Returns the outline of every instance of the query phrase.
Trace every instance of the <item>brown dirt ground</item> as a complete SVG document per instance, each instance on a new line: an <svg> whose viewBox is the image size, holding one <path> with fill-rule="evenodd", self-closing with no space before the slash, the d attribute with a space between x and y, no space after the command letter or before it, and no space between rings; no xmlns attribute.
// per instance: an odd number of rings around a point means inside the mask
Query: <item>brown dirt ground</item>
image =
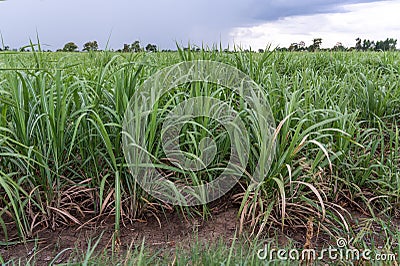
<svg viewBox="0 0 400 266"><path fill-rule="evenodd" d="M225 208L205 221L200 218L189 218L176 211L164 214L157 219L152 216L145 221L139 220L131 224L127 224L121 227L120 242L121 250L128 248L132 244L135 246L141 246L144 237L147 246L153 249L167 248L172 252L179 243L182 247L196 232L200 241L212 242L222 238L228 241L234 237L237 226L237 216L238 208L230 206ZM58 228L54 231L50 229L45 229L36 235L37 242L33 241L7 246L0 246L0 253L5 261L21 258L23 260L28 259L36 253L35 261L37 265L46 265L61 251L68 248L77 249L85 251L88 245L88 240L98 237L103 232L102 238L98 246L98 250L103 250L111 247L113 237L114 227L110 218L109 221L104 225L96 227L84 228L77 230L77 226ZM56 262L61 263L66 263L73 250L69 250L62 255ZM0 236L0 241L4 241L4 236Z"/></svg>
<svg viewBox="0 0 400 266"><path fill-rule="evenodd" d="M234 237L235 233L238 228L238 206L225 206L211 216L208 220L204 221L199 217L195 218L186 217L181 213L174 211L160 215L159 220L152 216L145 221L139 220L131 224L126 224L121 227L120 250L124 251L128 249L130 245L137 246L141 246L144 237L146 246L152 250L162 251L161 256L164 252L173 252L178 245L179 245L187 248L196 233L200 242L214 243L219 239L223 239L228 245ZM56 230L46 229L38 233L34 238L37 242L33 241L7 246L0 246L0 253L5 261L19 258L23 261L27 260L35 254L35 261L37 265L47 265L59 253L64 249L71 248L71 250L66 251L57 259L56 263L66 263L71 257L72 252L76 249L84 251L87 249L89 239L97 238L102 232L103 234L98 246L98 250L105 250L110 249L113 237L114 227L111 218L106 223L100 226L88 226L80 229L76 226L57 228ZM288 228L285 232L276 234L277 230L273 231L272 235L267 236L278 241L276 245L283 246L291 240L299 247L304 246L306 232L304 228L292 229ZM327 243L333 244L329 237L320 234L316 240L315 246L321 246ZM367 217L360 214L356 214L352 217L359 220ZM4 236L0 235L0 241L4 241ZM400 231L400 221L397 221L398 227Z"/></svg>

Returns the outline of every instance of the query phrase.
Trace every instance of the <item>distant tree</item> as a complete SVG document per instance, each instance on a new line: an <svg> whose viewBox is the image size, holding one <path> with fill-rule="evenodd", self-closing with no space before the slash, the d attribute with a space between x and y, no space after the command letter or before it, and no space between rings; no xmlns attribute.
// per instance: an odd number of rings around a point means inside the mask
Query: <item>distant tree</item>
<svg viewBox="0 0 400 266"><path fill-rule="evenodd" d="M389 41L389 49L392 50L396 50L397 40L397 39L390 38L388 41Z"/></svg>
<svg viewBox="0 0 400 266"><path fill-rule="evenodd" d="M131 51L134 52L141 52L142 50L140 43L140 41L136 40L135 42L131 44Z"/></svg>
<svg viewBox="0 0 400 266"><path fill-rule="evenodd" d="M313 41L313 43L309 48L310 51L315 51L319 50L322 43L322 38L315 38L311 41Z"/></svg>
<svg viewBox="0 0 400 266"><path fill-rule="evenodd" d="M288 51L288 48L284 47L279 47L275 48L276 51L280 51L284 52Z"/></svg>
<svg viewBox="0 0 400 266"><path fill-rule="evenodd" d="M300 41L298 44L298 50L300 51L304 51L306 46L305 42L304 41Z"/></svg>
<svg viewBox="0 0 400 266"><path fill-rule="evenodd" d="M390 38L389 40L389 38L386 40L388 43L389 50L396 50L397 40L397 39Z"/></svg>
<svg viewBox="0 0 400 266"><path fill-rule="evenodd" d="M151 43L147 44L146 48L145 48L147 52L156 52L157 50L157 46L153 44L149 44Z"/></svg>
<svg viewBox="0 0 400 266"><path fill-rule="evenodd" d="M333 48L332 50L337 51L345 51L346 49L341 42L337 42Z"/></svg>
<svg viewBox="0 0 400 266"><path fill-rule="evenodd" d="M374 50L376 45L375 46L375 42L373 41L368 40L364 39L362 43L362 47L361 48L363 51Z"/></svg>
<svg viewBox="0 0 400 266"><path fill-rule="evenodd" d="M65 43L63 50L65 52L73 52L77 51L78 47L75 43L71 42L70 42L66 44Z"/></svg>
<svg viewBox="0 0 400 266"><path fill-rule="evenodd" d="M137 41L133 42L133 43L129 45L130 44L124 44L124 46L122 50L122 52L126 52L124 53L131 52L139 52L143 51L143 49L140 45L140 42L138 41Z"/></svg>
<svg viewBox="0 0 400 266"><path fill-rule="evenodd" d="M264 49L258 49L259 54L260 53L264 53L265 52Z"/></svg>
<svg viewBox="0 0 400 266"><path fill-rule="evenodd" d="M126 44L124 44L124 46L122 50L122 52L127 53L127 52L131 52L131 48L130 45Z"/></svg>
<svg viewBox="0 0 400 266"><path fill-rule="evenodd" d="M394 50L396 49L397 39L390 38L388 38L384 41L377 41L376 43L375 50L380 51L378 50L387 51Z"/></svg>
<svg viewBox="0 0 400 266"><path fill-rule="evenodd" d="M299 47L297 43L293 43L289 46L288 50L291 51L298 51L298 47Z"/></svg>
<svg viewBox="0 0 400 266"><path fill-rule="evenodd" d="M305 42L304 41L300 41L299 43L294 42L293 44L292 42L288 49L290 51L302 51L306 50L305 46Z"/></svg>
<svg viewBox="0 0 400 266"><path fill-rule="evenodd" d="M83 51L97 51L99 47L97 41L90 41L86 43L85 43L83 47Z"/></svg>
<svg viewBox="0 0 400 266"><path fill-rule="evenodd" d="M355 49L357 50L361 50L362 48L361 43L361 39L359 38L356 39L356 44Z"/></svg>
<svg viewBox="0 0 400 266"><path fill-rule="evenodd" d="M377 51L385 51L386 49L384 41L380 41L382 40L378 41L377 41L375 49Z"/></svg>

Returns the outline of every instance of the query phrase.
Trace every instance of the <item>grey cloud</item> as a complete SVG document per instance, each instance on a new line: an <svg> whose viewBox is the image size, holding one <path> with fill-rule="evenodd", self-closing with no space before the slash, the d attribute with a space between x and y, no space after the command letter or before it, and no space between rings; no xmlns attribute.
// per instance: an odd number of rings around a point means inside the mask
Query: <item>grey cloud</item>
<svg viewBox="0 0 400 266"><path fill-rule="evenodd" d="M326 0L277 0L273 1L257 0L222 0L218 1L212 0L197 1L179 0L158 0L148 1L116 0L112 1L100 0L75 0L65 1L43 0L11 0L0 3L0 28L6 43L13 47L18 47L28 43L28 38L35 38L37 29L42 42L50 44L52 50L62 47L67 41L75 41L80 47L85 42L91 40L98 40L103 49L111 32L110 46L116 49L121 48L124 43L129 43L139 39L143 45L149 42L155 43L162 48L173 48L175 41L185 43L189 41L199 44L203 42L211 44L221 41L225 44L230 41L229 33L232 28L253 25L268 21L272 21L286 16L312 14L324 12L340 12L339 6L343 4L365 2L371 2L371 0L346 0L342 1Z"/></svg>
<svg viewBox="0 0 400 266"><path fill-rule="evenodd" d="M302 15L308 15L325 13L329 13L344 12L341 6L348 4L366 3L373 2L378 2L382 0L327 0L323 1L319 0L305 0L301 1L297 0L281 0L271 1L253 0L252 5L259 7L251 13L251 17L257 21L273 21L284 17Z"/></svg>

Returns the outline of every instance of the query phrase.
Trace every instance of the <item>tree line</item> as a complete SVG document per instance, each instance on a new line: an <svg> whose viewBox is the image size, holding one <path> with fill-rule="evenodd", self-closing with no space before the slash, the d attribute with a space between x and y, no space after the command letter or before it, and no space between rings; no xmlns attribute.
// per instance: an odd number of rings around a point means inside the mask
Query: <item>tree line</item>
<svg viewBox="0 0 400 266"><path fill-rule="evenodd" d="M374 41L374 40L355 38L356 43L354 47L345 47L341 42L337 42L333 48L321 48L322 42L322 38L314 38L311 45L307 46L304 41L296 42L292 43L289 47L277 47L276 50L281 51L309 51L307 52L323 51L392 51L396 50L397 39L389 38L385 40ZM131 52L155 52L159 51L157 45L149 43L143 47L139 41L135 41L131 44L124 44L121 49L116 50L116 52L130 53ZM79 52L79 46L73 42L67 42L62 49L55 50L58 52ZM82 50L84 52L95 51L99 51L99 46L97 41L89 41L84 44ZM13 49L13 51L30 51L30 46L25 46L19 49ZM185 47L184 50L201 51L199 47L194 46L192 47ZM0 51L9 51L11 47L2 45L4 46L0 47ZM166 49L162 50L162 52L171 52L175 50ZM262 53L265 49L259 49L258 52ZM229 52L229 49L224 49L223 52ZM51 52L51 49L46 51ZM249 49L244 51L250 51Z"/></svg>
<svg viewBox="0 0 400 266"><path fill-rule="evenodd" d="M334 47L330 48L321 48L322 38L314 38L310 46L306 46L304 40L297 43L293 43L288 47L281 47L283 48L278 47L277 50L284 51L307 51L312 52L321 50L322 51L355 51L353 50L360 51L392 51L396 50L397 39L389 38L385 40L373 41L366 39L362 40L361 38L356 38L355 41L356 41L355 46L351 47L345 47L341 42L337 42Z"/></svg>
<svg viewBox="0 0 400 266"><path fill-rule="evenodd" d="M158 49L157 45L148 43L145 47L142 47L139 41L136 41L131 44L124 44L123 48L115 51L120 52L140 52L145 51L150 52L154 52L158 51ZM79 48L77 44L73 42L68 42L62 47L64 48L57 49L56 52L79 52ZM89 41L84 44L82 50L81 49L82 52L89 51L99 51L99 46L97 41ZM25 46L19 49L13 49L13 51L19 51L26 52L30 51L32 47L30 46ZM0 47L0 51L9 51L11 50L9 46L2 46L4 47ZM47 52L52 52L51 50L47 50Z"/></svg>
<svg viewBox="0 0 400 266"><path fill-rule="evenodd" d="M131 44L124 44L124 45L122 49L118 49L117 52L141 52L143 51L154 52L158 51L157 46L153 44L148 44L144 47L141 46L140 41L136 41ZM99 47L97 41L91 41L84 44L83 47L82 51L98 51ZM78 47L74 42L70 42L66 44L65 44L63 48L56 51L71 52L76 52L78 51Z"/></svg>

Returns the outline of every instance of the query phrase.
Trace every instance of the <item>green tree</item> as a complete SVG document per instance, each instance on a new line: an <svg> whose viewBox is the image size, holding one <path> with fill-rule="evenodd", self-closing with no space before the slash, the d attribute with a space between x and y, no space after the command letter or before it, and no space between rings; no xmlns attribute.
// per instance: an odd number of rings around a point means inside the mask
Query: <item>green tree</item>
<svg viewBox="0 0 400 266"><path fill-rule="evenodd" d="M298 44L298 50L300 51L304 51L306 46L305 42L304 41L300 41Z"/></svg>
<svg viewBox="0 0 400 266"><path fill-rule="evenodd" d="M356 40L356 47L355 45L356 50L361 50L362 48L361 44L361 40L362 39L358 38Z"/></svg>
<svg viewBox="0 0 400 266"><path fill-rule="evenodd" d="M139 52L143 51L143 49L140 45L140 41L137 41L133 42L133 43L129 45L130 44L124 44L124 46L122 50L122 52L126 52L124 53L131 52Z"/></svg>
<svg viewBox="0 0 400 266"><path fill-rule="evenodd" d="M289 46L288 50L289 48L289 51L298 51L298 47L299 47L297 43L293 43Z"/></svg>
<svg viewBox="0 0 400 266"><path fill-rule="evenodd" d="M85 42L83 49L83 51L97 51L99 47L97 41L91 41L86 43Z"/></svg>
<svg viewBox="0 0 400 266"><path fill-rule="evenodd" d="M337 42L333 48L332 50L337 51L345 51L346 49L341 42Z"/></svg>
<svg viewBox="0 0 400 266"><path fill-rule="evenodd" d="M65 52L73 52L77 51L78 47L75 43L71 42L70 42L66 44L65 43L63 50Z"/></svg>
<svg viewBox="0 0 400 266"><path fill-rule="evenodd" d="M133 44L132 42L131 49L131 51L134 52L141 52L143 50L140 45L140 41L136 40Z"/></svg>
<svg viewBox="0 0 400 266"><path fill-rule="evenodd" d="M389 40L389 38L387 39L389 50L396 50L397 40L397 39L390 38Z"/></svg>
<svg viewBox="0 0 400 266"><path fill-rule="evenodd" d="M127 53L127 52L131 52L131 48L130 45L126 44L124 44L124 46L122 50L122 52Z"/></svg>
<svg viewBox="0 0 400 266"><path fill-rule="evenodd" d="M157 46L153 44L149 44L151 43L147 44L146 48L145 48L147 52L156 52L157 50Z"/></svg>
<svg viewBox="0 0 400 266"><path fill-rule="evenodd" d="M310 51L315 51L319 50L322 43L322 38L315 38L311 41L313 41L313 43L309 48Z"/></svg>
<svg viewBox="0 0 400 266"><path fill-rule="evenodd" d="M394 50L396 49L397 39L389 38L388 38L384 41L377 41L376 43L375 50L379 51L380 50L385 51Z"/></svg>
<svg viewBox="0 0 400 266"><path fill-rule="evenodd" d="M375 42L373 41L368 40L364 39L362 45L361 49L364 51L373 50L375 49Z"/></svg>

